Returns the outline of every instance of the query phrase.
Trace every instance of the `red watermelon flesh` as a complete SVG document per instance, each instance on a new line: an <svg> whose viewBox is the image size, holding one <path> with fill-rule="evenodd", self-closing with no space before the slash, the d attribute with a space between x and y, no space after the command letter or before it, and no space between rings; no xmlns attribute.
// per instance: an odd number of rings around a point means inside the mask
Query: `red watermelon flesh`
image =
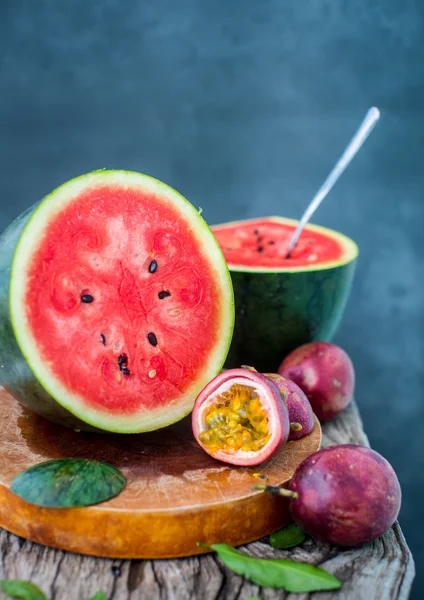
<svg viewBox="0 0 424 600"><path fill-rule="evenodd" d="M314 225L308 225L301 235L289 258L286 258L292 236L297 226L297 222L281 217L268 217L213 226L214 234L223 251L225 257L230 267L235 266L248 268L255 267L277 269L282 268L286 269L310 267L335 263L343 259L346 250L344 240L332 231L329 236L329 231Z"/></svg>
<svg viewBox="0 0 424 600"><path fill-rule="evenodd" d="M71 412L94 426L115 431L141 431L156 428L177 420L189 412L200 389L219 371L227 353L232 331L233 307L231 283L222 255L210 231L195 209L168 186L137 174L108 176L93 177L74 194L71 189L45 216L46 223L38 223L39 242L33 246L31 260L23 261L24 277L19 285L26 329L22 336L36 354L31 365L48 391Z"/></svg>

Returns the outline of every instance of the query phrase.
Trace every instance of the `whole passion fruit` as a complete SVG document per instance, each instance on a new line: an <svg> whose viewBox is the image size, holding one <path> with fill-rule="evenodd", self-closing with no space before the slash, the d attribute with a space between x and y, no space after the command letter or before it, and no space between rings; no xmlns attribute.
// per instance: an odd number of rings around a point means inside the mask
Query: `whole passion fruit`
<svg viewBox="0 0 424 600"><path fill-rule="evenodd" d="M271 380L256 372L240 368L224 371L210 382L197 397L192 414L192 423L193 433L198 443L205 451L216 459L230 464L246 466L258 465L270 458L280 445L287 441L290 429L287 406L282 399L278 388Z"/></svg>
<svg viewBox="0 0 424 600"><path fill-rule="evenodd" d="M283 399L287 405L290 423L290 431L288 441L300 439L311 433L314 428L314 414L310 402L302 390L292 381L280 375L272 373L266 373L265 376L273 381L277 386Z"/></svg>
<svg viewBox="0 0 424 600"><path fill-rule="evenodd" d="M299 347L288 355L283 361L278 370L279 374L293 381L301 388L308 398L314 412L322 423L334 417L344 410L351 401L354 389L355 377L353 365L349 357L343 349L336 345L325 342L313 342Z"/></svg>
<svg viewBox="0 0 424 600"><path fill-rule="evenodd" d="M289 506L292 517L301 528L315 539L343 547L354 547L371 541L382 535L396 521L401 505L401 490L396 474L388 461L376 452L366 447L355 445L336 445L321 450L308 457L297 469L290 483L289 490L264 486L256 486L269 492L291 497Z"/></svg>

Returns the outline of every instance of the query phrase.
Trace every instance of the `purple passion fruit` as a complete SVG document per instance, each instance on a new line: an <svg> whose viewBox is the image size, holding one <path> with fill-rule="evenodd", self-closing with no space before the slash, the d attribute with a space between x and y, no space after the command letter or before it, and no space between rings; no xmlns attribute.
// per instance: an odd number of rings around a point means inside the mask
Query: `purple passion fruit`
<svg viewBox="0 0 424 600"><path fill-rule="evenodd" d="M401 490L396 474L390 464L381 455L367 447L347 444L331 446L314 453L301 463L290 482L289 489L277 488L270 486L254 486L272 493L290 498L289 508L294 521L307 533L318 540L342 547L353 547L370 542L383 534L396 521L401 505Z"/></svg>
<svg viewBox="0 0 424 600"><path fill-rule="evenodd" d="M290 423L290 431L288 441L297 440L302 438L311 433L314 428L314 417L311 405L308 399L302 390L292 381L280 375L266 372L265 376L273 381L277 386L283 399L287 405Z"/></svg>
<svg viewBox="0 0 424 600"><path fill-rule="evenodd" d="M343 349L333 344L324 342L313 342L299 347L288 355L283 361L278 370L279 374L293 381L301 388L308 398L314 412L321 422L328 421L344 410L351 401L354 389L355 377L353 365L349 357Z"/></svg>

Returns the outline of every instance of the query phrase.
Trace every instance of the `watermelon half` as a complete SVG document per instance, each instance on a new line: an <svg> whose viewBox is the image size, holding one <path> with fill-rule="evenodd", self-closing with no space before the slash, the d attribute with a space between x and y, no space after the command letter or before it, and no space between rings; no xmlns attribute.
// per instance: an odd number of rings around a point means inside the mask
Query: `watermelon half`
<svg viewBox="0 0 424 600"><path fill-rule="evenodd" d="M234 306L231 279L222 253L212 233L196 209L172 188L148 176L131 172L101 170L79 177L61 186L13 222L0 238L0 381L14 397L43 416L75 428L129 433L158 429L178 420L190 412L197 394L220 370L227 354L233 330Z"/></svg>
<svg viewBox="0 0 424 600"><path fill-rule="evenodd" d="M226 366L232 368L245 364L252 365L261 372L275 372L285 355L299 345L315 340L330 340L338 327L351 288L358 251L357 245L349 238L338 232L314 225L307 225L289 259L286 258L291 237L299 222L279 216L233 222L214 226L212 230L222 249L231 273L234 288L236 312L235 330Z"/></svg>

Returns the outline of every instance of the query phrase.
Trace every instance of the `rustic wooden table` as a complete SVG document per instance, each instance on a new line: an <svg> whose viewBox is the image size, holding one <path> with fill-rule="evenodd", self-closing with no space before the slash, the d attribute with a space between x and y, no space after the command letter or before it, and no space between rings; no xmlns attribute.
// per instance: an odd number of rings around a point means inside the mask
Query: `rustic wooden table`
<svg viewBox="0 0 424 600"><path fill-rule="evenodd" d="M37 583L51 600L84 600L99 590L103 590L109 600L244 600L253 596L266 600L280 599L303 600L310 597L322 600L403 600L408 598L415 571L413 559L399 525L395 524L383 537L370 544L351 550L342 550L308 539L301 546L289 551L276 551L268 543L267 538L251 544L245 548L249 553L258 557L281 557L310 562L325 568L344 582L343 587L336 592L323 592L315 594L288 594L281 590L263 589L244 580L224 567L214 554L176 560L142 561L116 561L77 555L47 548L21 539L4 531L0 531L1 577L5 579L27 579ZM337 418L324 426L324 445L347 443L369 444L357 409L354 405Z"/></svg>

